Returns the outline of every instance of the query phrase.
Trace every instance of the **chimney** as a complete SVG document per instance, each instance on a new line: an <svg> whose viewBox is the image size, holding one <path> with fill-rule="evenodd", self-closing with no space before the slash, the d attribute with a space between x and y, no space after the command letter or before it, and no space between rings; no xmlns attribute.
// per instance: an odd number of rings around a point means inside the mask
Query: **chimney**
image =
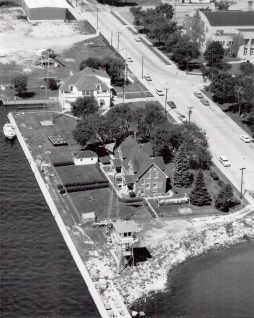
<svg viewBox="0 0 254 318"><path fill-rule="evenodd" d="M248 1L248 11L253 11L252 7L253 3L252 1Z"/></svg>

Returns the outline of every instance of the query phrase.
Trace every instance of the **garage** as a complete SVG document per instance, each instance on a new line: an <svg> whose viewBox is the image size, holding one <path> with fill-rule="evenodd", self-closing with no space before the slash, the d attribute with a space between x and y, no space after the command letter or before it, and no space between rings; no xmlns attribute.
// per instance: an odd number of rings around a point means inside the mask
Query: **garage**
<svg viewBox="0 0 254 318"><path fill-rule="evenodd" d="M62 20L62 21L66 20L67 10L72 7L64 0L22 0L22 7L29 21L37 21L58 20L56 21Z"/></svg>

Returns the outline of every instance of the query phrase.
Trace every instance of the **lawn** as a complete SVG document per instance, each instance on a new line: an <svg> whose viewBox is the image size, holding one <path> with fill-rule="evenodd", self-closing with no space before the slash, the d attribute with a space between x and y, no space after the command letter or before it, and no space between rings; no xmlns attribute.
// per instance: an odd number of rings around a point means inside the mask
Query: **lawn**
<svg viewBox="0 0 254 318"><path fill-rule="evenodd" d="M104 180L103 178L95 167L94 165L85 165L81 166L69 165L70 166L57 167L55 168L63 184L72 183L83 183L95 181L93 182L99 182Z"/></svg>
<svg viewBox="0 0 254 318"><path fill-rule="evenodd" d="M125 89L124 90L126 99L143 98L153 97L152 93L149 91L147 89L138 79L134 77L135 82L132 84L125 85ZM123 86L117 86L113 85L114 89L117 94L118 97L121 98L123 97Z"/></svg>
<svg viewBox="0 0 254 318"><path fill-rule="evenodd" d="M52 149L50 152L49 157L51 160L51 161L55 166L60 165L68 165L71 163L73 163L73 152L80 150L78 146L71 150L68 146L68 150L60 148Z"/></svg>
<svg viewBox="0 0 254 318"><path fill-rule="evenodd" d="M73 202L80 214L85 213L91 212L95 212L95 214L99 220L103 220L107 218L115 219L116 217L111 215L109 209L110 211L110 201L112 194L111 190L108 188L103 189L99 189L80 192L70 193L69 194ZM119 211L119 217L123 219L150 219L151 216L144 206L138 207L129 206L126 204L118 203Z"/></svg>

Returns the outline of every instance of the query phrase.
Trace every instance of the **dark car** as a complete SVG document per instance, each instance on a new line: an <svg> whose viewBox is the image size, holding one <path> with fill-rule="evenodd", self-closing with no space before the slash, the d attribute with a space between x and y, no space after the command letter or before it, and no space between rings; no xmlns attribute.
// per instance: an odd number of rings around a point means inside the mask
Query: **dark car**
<svg viewBox="0 0 254 318"><path fill-rule="evenodd" d="M172 101L168 101L167 103L172 109L175 108L176 108L176 106L174 102Z"/></svg>
<svg viewBox="0 0 254 318"><path fill-rule="evenodd" d="M27 16L23 15L17 15L16 18L18 19L22 19L27 20Z"/></svg>

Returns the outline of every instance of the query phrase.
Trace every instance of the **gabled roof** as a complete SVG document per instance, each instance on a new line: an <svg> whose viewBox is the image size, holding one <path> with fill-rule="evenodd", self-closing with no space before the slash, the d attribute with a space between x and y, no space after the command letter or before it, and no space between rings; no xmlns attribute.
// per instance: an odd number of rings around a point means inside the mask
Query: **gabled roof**
<svg viewBox="0 0 254 318"><path fill-rule="evenodd" d="M200 10L200 14L204 14L208 20L211 26L215 26L219 27L226 26L254 26L254 11L205 11L201 12Z"/></svg>
<svg viewBox="0 0 254 318"><path fill-rule="evenodd" d="M36 8L49 7L66 8L71 8L71 6L64 0L24 0L28 8Z"/></svg>
<svg viewBox="0 0 254 318"><path fill-rule="evenodd" d="M136 232L139 232L140 230L136 224L133 220L129 220L131 221L122 221L112 222L113 226L118 233Z"/></svg>
<svg viewBox="0 0 254 318"><path fill-rule="evenodd" d="M74 157L77 159L88 158L92 158L96 157L96 158L98 157L97 154L96 155L93 151L87 150L85 151L81 151L74 153Z"/></svg>
<svg viewBox="0 0 254 318"><path fill-rule="evenodd" d="M81 75L90 76L97 76L95 75L102 77L106 77L104 78L110 79L109 75L104 71L100 70L97 70L89 67L85 67L84 69L77 73L77 74Z"/></svg>
<svg viewBox="0 0 254 318"><path fill-rule="evenodd" d="M128 165L130 162L131 161L133 167L134 173L137 173L140 169L144 161L150 161L150 157L147 153L143 151L142 147L140 147L140 145L136 144L138 145L133 146L128 154L127 158L123 161L123 166L127 169L128 169Z"/></svg>
<svg viewBox="0 0 254 318"><path fill-rule="evenodd" d="M138 144L136 140L131 136L129 136L116 148L115 153L119 153L118 152L121 148L123 159L125 159L126 158L130 150L133 146Z"/></svg>

